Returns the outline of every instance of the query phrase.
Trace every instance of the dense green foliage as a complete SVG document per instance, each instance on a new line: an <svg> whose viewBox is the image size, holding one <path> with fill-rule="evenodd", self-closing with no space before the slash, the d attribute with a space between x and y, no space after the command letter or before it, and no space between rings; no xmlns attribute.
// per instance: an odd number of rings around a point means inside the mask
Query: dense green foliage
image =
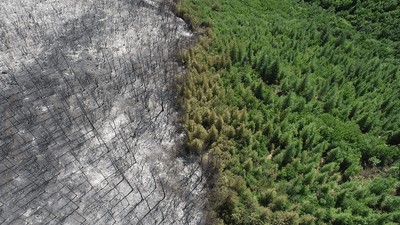
<svg viewBox="0 0 400 225"><path fill-rule="evenodd" d="M339 15L347 20L359 30L370 35L372 34L375 38L386 38L395 41L400 41L400 28L399 24L400 16L400 0L367 0L369 1L361 0L305 0L305 2L313 2L318 4L327 9L332 9Z"/></svg>
<svg viewBox="0 0 400 225"><path fill-rule="evenodd" d="M400 67L393 44L358 31L345 19L318 6L290 0L249 1L231 0L182 0L176 12L202 34L197 45L180 55L190 71L182 88L182 104L185 111L184 121L188 138L186 146L188 152L202 156L207 165L214 168L214 178L210 180L210 223L231 224L397 224L400 220L399 172L400 156Z"/></svg>

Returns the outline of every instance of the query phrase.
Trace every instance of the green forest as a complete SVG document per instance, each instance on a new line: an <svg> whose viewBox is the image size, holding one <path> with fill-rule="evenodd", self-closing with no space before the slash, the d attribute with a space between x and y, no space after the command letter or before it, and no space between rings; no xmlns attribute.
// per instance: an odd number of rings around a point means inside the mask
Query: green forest
<svg viewBox="0 0 400 225"><path fill-rule="evenodd" d="M180 77L180 102L184 111L182 118L187 135L185 153L201 157L201 161L210 173L208 181L209 192L207 210L208 224L378 224L400 224L400 25L400 1L314 0L303 1L287 0L180 0L175 13L185 20L198 35L197 43L179 54L181 61L188 68L188 72Z"/></svg>

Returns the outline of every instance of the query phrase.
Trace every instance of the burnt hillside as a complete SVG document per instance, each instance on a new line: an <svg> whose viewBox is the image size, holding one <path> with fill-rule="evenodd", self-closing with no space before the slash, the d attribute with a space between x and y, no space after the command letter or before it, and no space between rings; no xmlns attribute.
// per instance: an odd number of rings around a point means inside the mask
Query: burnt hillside
<svg viewBox="0 0 400 225"><path fill-rule="evenodd" d="M183 21L172 14L173 1L118 0L114 1L52 0L25 0L17 1L5 0L0 3L0 224L202 224L203 190L204 181L200 165L176 157L177 143L182 142L184 135L178 125L174 82L175 76L184 69L177 64L176 53L190 41L192 35Z"/></svg>

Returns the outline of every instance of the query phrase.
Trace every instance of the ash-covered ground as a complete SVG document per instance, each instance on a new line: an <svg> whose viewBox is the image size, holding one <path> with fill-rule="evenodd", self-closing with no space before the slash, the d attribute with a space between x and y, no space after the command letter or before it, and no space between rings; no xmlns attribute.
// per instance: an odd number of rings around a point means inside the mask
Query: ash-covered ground
<svg viewBox="0 0 400 225"><path fill-rule="evenodd" d="M0 224L204 224L203 208L205 201L203 173L200 164L176 157L178 145L185 138L179 126L174 79L183 70L177 63L177 52L191 40L191 34L184 22L171 13L173 1L123 0L1 0L0 5Z"/></svg>

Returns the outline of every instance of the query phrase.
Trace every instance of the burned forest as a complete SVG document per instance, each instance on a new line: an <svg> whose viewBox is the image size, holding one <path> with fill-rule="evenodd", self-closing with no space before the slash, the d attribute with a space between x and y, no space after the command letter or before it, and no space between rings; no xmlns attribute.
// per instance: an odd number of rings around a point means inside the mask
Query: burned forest
<svg viewBox="0 0 400 225"><path fill-rule="evenodd" d="M184 142L185 136L179 120L180 111L177 102L176 77L184 71L177 58L180 50L192 42L193 34L183 20L173 14L174 2L167 0L2 0L0 7L0 224L187 224L204 224L205 180L201 164L193 159L178 157L180 144Z"/></svg>

